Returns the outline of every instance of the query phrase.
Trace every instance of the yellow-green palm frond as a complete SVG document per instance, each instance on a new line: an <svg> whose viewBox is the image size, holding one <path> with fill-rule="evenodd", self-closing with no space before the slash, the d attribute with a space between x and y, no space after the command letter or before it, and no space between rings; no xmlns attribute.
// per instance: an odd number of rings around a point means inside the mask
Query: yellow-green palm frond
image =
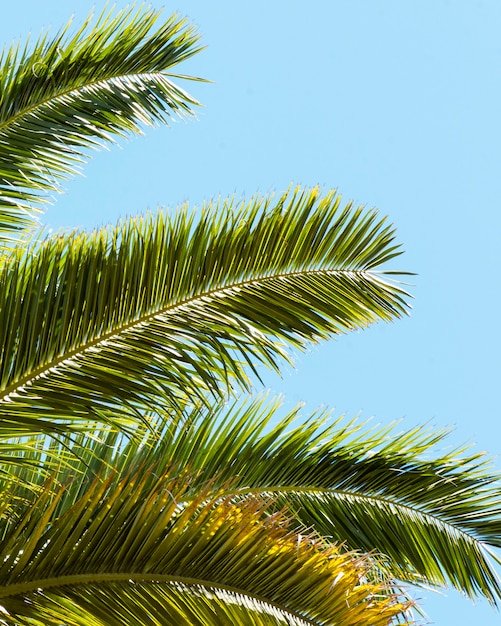
<svg viewBox="0 0 501 626"><path fill-rule="evenodd" d="M7 497L16 498L16 514L1 517L2 543L0 550L0 604L8 614L8 623L47 624L110 625L119 624L254 624L359 625L387 626L395 618L402 618L411 604L388 591L388 583L370 583L375 558L341 550L310 531L299 534L290 528L289 518L282 512L267 513L268 505L260 497L237 502L210 483L193 494L191 472L172 469L158 475L154 466L138 465L133 472L82 483L77 498L71 484L57 488L51 481L21 507L14 491Z"/></svg>
<svg viewBox="0 0 501 626"><path fill-rule="evenodd" d="M7 240L32 222L37 205L48 197L46 193L58 189L60 181L75 172L88 154L88 150L112 141L114 136L123 136L140 131L142 125L166 120L173 115L186 115L197 102L172 81L181 76L171 73L176 66L199 50L197 33L187 22L175 15L159 23L161 12L142 5L117 11L106 10L93 22L91 15L73 35L69 24L51 39L46 33L34 43L18 44L5 49L0 60L0 239Z"/></svg>
<svg viewBox="0 0 501 626"><path fill-rule="evenodd" d="M300 528L312 527L321 535L355 550L375 551L382 555L377 564L387 578L431 586L451 585L473 598L483 596L496 605L501 599L501 588L494 564L498 559L492 551L501 547L501 518L500 477L481 455L465 448L447 452L441 451L447 431L418 428L400 432L395 426L372 428L356 421L333 420L324 412L301 420L299 407L284 416L279 403L258 399L211 409L202 407L173 420L170 412L159 419L154 436L146 430L142 443L134 438L119 445L120 436L88 452L93 474L121 471L131 463L155 464L158 472L172 463L180 470L189 469L193 493L208 483L239 500L254 498L272 499L273 507L286 507ZM68 460L70 474L79 470L80 460Z"/></svg>
<svg viewBox="0 0 501 626"><path fill-rule="evenodd" d="M351 550L379 553L377 566L384 578L437 587L451 585L471 597L485 597L494 604L499 604L501 590L495 566L497 559L492 550L500 548L501 527L499 477L482 455L465 449L444 453L441 449L447 431L422 428L400 431L396 427L372 428L356 421L332 420L325 411L302 419L299 407L284 415L278 401L271 402L260 399L209 409L205 405L178 416L169 411L151 417L151 427L142 426L139 436L127 437L118 433L82 434L72 451L53 449L52 458L62 457L58 482L68 483L69 477L76 478L66 486L67 501L76 501L97 475L103 480L124 476L143 467L154 467L150 480L174 467L179 474L191 476L186 498L193 498L210 483L212 496L221 495L239 502L258 499L266 503L268 512L286 509L298 532L310 528ZM34 470L31 485L24 487L14 478L18 500L31 497L45 485ZM22 464L10 470L17 476ZM9 509L6 504L4 517L8 517Z"/></svg>
<svg viewBox="0 0 501 626"><path fill-rule="evenodd" d="M10 253L0 274L0 389L1 439L50 432L61 434L90 420L105 420L115 413L114 423L140 417L137 411L155 404L158 393L174 405L184 405L186 397L204 398L207 391L224 396L235 384L248 388L247 373L262 364L278 369L287 352L284 347L304 348L309 343L381 320L391 320L407 312L408 295L384 266L401 252L394 240L394 231L376 212L341 204L340 198L333 191L322 197L317 189L297 189L276 198L257 197L246 203L225 202L203 208L200 214L183 207L172 216L164 212L126 221L115 228L48 239L34 248Z"/></svg>
<svg viewBox="0 0 501 626"><path fill-rule="evenodd" d="M369 429L362 424L342 420L326 423L329 414L315 415L294 427L298 407L283 418L276 405L257 402L211 412L202 411L190 420L169 431L165 438L165 455L181 465L187 464L199 469L205 477L219 475L222 481L234 475L237 487L235 494L272 496L276 502L294 512L300 525L314 527L321 535L345 542L350 548L386 554L388 568L394 578L410 582L441 586L449 584L473 598L484 595L492 604L500 604L501 586L494 563L500 562L495 550L501 548L501 515L500 478L484 455L465 447L445 453L440 448L448 431L420 427L400 432L393 426Z"/></svg>

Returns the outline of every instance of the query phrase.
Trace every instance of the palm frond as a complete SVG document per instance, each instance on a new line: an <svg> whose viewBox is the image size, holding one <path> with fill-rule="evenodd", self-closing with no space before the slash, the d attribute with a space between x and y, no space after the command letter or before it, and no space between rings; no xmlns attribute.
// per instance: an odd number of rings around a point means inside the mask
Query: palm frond
<svg viewBox="0 0 501 626"><path fill-rule="evenodd" d="M484 596L497 605L501 594L499 580L494 563L500 561L492 550L500 547L501 525L500 479L482 455L464 449L443 452L447 431L422 428L399 432L395 427L371 428L354 420L331 420L325 411L300 420L300 406L284 415L278 400L270 402L260 399L210 410L204 406L180 416L160 414L150 428L142 427L142 436L128 438L116 433L84 435L60 468L60 476L82 477L66 487L66 498L75 502L95 477L122 476L141 467L155 466L154 475L165 473L171 466L190 475L189 497L193 497L210 482L214 493L244 501L248 498L266 500L271 511L283 508L295 519L299 534L308 527L351 550L374 551L381 555L377 563L386 581L389 577L410 583L437 586L451 585L472 597ZM44 485L40 477L18 494L27 499Z"/></svg>
<svg viewBox="0 0 501 626"><path fill-rule="evenodd" d="M160 12L144 6L139 8L130 7L119 11L105 10L93 24L91 15L74 34L70 34L70 24L52 38L46 32L35 43L17 44L3 50L0 63L0 237L7 239L32 223L37 206L47 198L47 193L58 189L60 181L75 172L88 154L89 150L113 141L113 137L140 132L142 125L168 121L170 116L189 114L196 101L172 81L181 77L168 72L199 50L197 33L187 22L175 15L159 24Z"/></svg>
<svg viewBox="0 0 501 626"><path fill-rule="evenodd" d="M267 505L259 498L236 504L230 496L213 495L210 483L190 497L191 474L174 470L157 476L153 467L138 466L134 472L88 482L75 501L72 489L54 488L51 480L42 492L20 506L16 491L3 495L16 501L16 515L2 517L2 543L0 549L0 603L11 619L31 623L55 624L62 618L66 624L117 624L115 615L119 615L120 623L261 624L334 624L387 626L395 616L403 616L410 603L388 593L385 585L369 583L374 557L339 550L311 532L299 535L288 528L289 522L282 512L266 514ZM93 618L86 622L91 606Z"/></svg>
<svg viewBox="0 0 501 626"><path fill-rule="evenodd" d="M143 447L143 462L147 462L150 453L182 468L188 468L203 483L212 479L216 488L232 479L231 491L225 493L241 498L254 497L272 498L276 506L285 508L294 515L300 527L313 527L320 534L353 549L368 551L375 550L382 555L379 565L397 579L412 583L441 586L450 584L471 597L484 596L495 605L501 599L501 585L493 563L499 561L492 549L501 547L501 511L500 478L482 455L467 448L443 452L446 430L430 430L422 427L400 432L395 426L370 429L355 421L338 420L327 423L328 414L320 413L295 426L300 407L284 416L279 410L279 402L265 403L261 399L210 412L202 408L181 421L167 422L158 444ZM195 491L199 483L196 479L191 485Z"/></svg>
<svg viewBox="0 0 501 626"><path fill-rule="evenodd" d="M278 369L282 358L288 358L284 344L301 349L310 342L406 314L408 295L394 279L391 271L378 269L401 252L394 242L394 232L376 212L341 204L334 191L321 198L317 189L298 189L274 199L266 197L239 204L232 201L203 208L200 215L182 208L172 217L165 213L130 220L113 229L49 239L31 251L13 251L0 274L0 389L1 439L52 430L57 433L115 412L131 418L138 407L149 407L158 394L175 405L184 405L186 397L204 398L207 390L224 396L234 384L249 388L247 373L262 364Z"/></svg>

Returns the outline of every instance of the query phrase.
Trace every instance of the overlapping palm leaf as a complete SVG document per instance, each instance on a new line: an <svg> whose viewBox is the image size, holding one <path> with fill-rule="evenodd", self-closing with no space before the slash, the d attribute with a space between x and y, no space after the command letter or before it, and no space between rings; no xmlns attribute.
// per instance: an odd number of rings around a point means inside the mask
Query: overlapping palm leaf
<svg viewBox="0 0 501 626"><path fill-rule="evenodd" d="M394 616L403 617L409 605L388 591L387 585L369 582L375 559L339 549L312 532L295 533L285 512L267 513L267 502L262 498L248 498L243 503L224 493L231 487L209 481L193 490L192 484L198 473L187 468L166 468L159 446L142 454L122 449L102 462L103 475L94 479L89 471L85 481L63 468L35 494L14 488L2 498L0 566L0 604L6 612L5 623L103 625L148 623L155 624L329 624L386 626ZM113 455L116 464L118 456L127 463L119 469L112 468ZM159 463L143 464L156 457Z"/></svg>
<svg viewBox="0 0 501 626"><path fill-rule="evenodd" d="M342 205L335 192L321 196L317 189L297 189L275 198L255 198L246 203L224 202L205 207L198 213L182 207L172 215L165 212L129 220L113 229L50 238L33 248L10 254L0 275L0 410L2 417L0 438L28 435L41 431L64 432L67 424L77 427L95 419L108 420L110 415L138 418L142 409L151 405L159 392L175 406L184 405L185 397L206 397L206 390L224 396L233 385L248 387L247 370L262 364L276 368L287 355L286 345L302 348L310 342L381 320L393 319L407 312L407 294L389 272L378 269L399 253L392 228L374 212Z"/></svg>
<svg viewBox="0 0 501 626"><path fill-rule="evenodd" d="M189 438L179 435L172 440L172 449L167 454L191 463L200 458L200 466L209 468L207 473L236 476L241 494L268 494L292 509L300 522L337 541L343 538L349 547L367 550L376 549L388 559L386 564L395 577L407 581L440 586L450 584L472 597L485 596L495 605L501 600L501 584L494 564L500 560L495 550L501 547L501 478L482 454L470 451L467 447L446 453L440 450L447 432L421 428L400 432L390 427L368 430L355 422L344 423L339 421L326 425L322 416L314 417L291 429L291 421L297 411L284 418L272 406L265 409L258 403L227 415L227 408L210 418L205 415L188 426L193 429L195 442L190 448Z"/></svg>
<svg viewBox="0 0 501 626"><path fill-rule="evenodd" d="M76 445L81 453L70 455L61 447L60 454L67 457L60 473L76 477L66 489L67 502L75 502L94 477L122 476L138 467L155 467L154 474L159 476L174 466L179 475L191 477L186 497L193 498L205 488L214 496L232 498L233 503L258 499L264 502L270 512L286 508L299 534L309 527L336 544L343 543L347 549L378 552L377 567L384 577L433 586L452 585L473 598L485 596L494 604L500 603L501 591L495 565L499 559L493 550L500 547L501 525L500 477L482 456L466 449L443 453L445 432L422 428L399 432L398 427L372 428L356 421L333 420L325 411L304 419L299 406L285 415L278 402L259 399L207 409L204 405L177 417L170 412L157 414L149 429L143 426L141 435L130 438L114 433L91 438L83 433ZM32 498L33 489L23 489L16 480L19 497ZM42 486L43 477L38 477L36 485Z"/></svg>
<svg viewBox="0 0 501 626"><path fill-rule="evenodd" d="M397 580L435 585L451 584L472 597L483 596L498 604L501 590L492 562L501 543L501 502L498 478L487 463L471 451L435 452L445 433L419 429L398 433L390 428L361 432L355 422L328 422L322 413L295 425L298 408L287 415L262 400L224 405L235 389L248 390L263 365L279 370L295 348L382 320L391 321L407 312L409 297L389 263L401 253L392 228L375 212L347 205L332 191L322 196L317 189L292 189L282 195L213 202L203 207L144 216L93 233L75 232L28 240L37 208L87 158L90 149L175 115L189 114L196 101L175 83L174 67L199 50L195 31L176 15L158 25L159 12L145 7L106 12L71 35L68 26L51 40L47 34L33 44L6 49L0 61L0 607L0 623L41 625L188 624L382 624L405 620L407 606L395 592Z"/></svg>
<svg viewBox="0 0 501 626"><path fill-rule="evenodd" d="M161 12L144 6L119 11L105 10L94 23L90 18L72 35L69 25L51 39L47 33L33 43L17 44L5 49L0 60L0 244L16 236L33 221L36 209L47 197L47 193L58 189L60 180L75 172L88 154L88 150L112 141L114 137L140 131L142 125L168 121L169 116L189 114L196 101L172 81L180 76L171 73L175 66L199 51L197 33L185 20L175 16L159 22Z"/></svg>

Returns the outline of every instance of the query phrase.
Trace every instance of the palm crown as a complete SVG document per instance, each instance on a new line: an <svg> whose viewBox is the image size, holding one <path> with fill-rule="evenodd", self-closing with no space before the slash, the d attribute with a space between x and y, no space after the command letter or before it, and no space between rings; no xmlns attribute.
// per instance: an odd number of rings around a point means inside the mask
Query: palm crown
<svg viewBox="0 0 501 626"><path fill-rule="evenodd" d="M451 584L472 597L484 596L496 605L501 593L490 550L500 546L501 517L496 478L488 463L470 451L432 452L446 434L418 428L398 433L394 428L370 429L354 421L334 420L324 413L300 418L300 407L287 414L266 397L240 398L266 365L278 370L294 349L381 320L394 320L408 311L408 297L398 274L384 267L401 252L393 230L376 212L344 204L336 193L297 188L280 195L209 203L197 211L184 206L173 213L146 214L105 229L51 236L32 235L36 208L88 155L88 149L174 115L189 114L197 102L180 87L172 68L199 50L196 31L176 15L159 24L159 12L145 8L104 13L71 36L67 27L52 40L46 34L30 47L14 46L4 52L0 67L0 231L3 252L0 267L0 445L2 466L0 600L8 624L320 624L387 624L408 619L409 605L399 581L432 585Z"/></svg>

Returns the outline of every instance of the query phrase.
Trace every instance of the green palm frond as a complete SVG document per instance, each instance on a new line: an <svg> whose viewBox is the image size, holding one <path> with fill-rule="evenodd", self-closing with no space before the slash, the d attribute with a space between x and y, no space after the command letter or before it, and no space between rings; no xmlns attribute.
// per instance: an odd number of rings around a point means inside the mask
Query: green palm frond
<svg viewBox="0 0 501 626"><path fill-rule="evenodd" d="M501 483L488 462L467 447L449 452L437 451L447 433L419 428L400 432L394 427L372 428L320 412L298 423L299 407L284 415L278 401L227 401L237 389L249 391L264 367L279 368L310 343L407 314L410 297L401 281L404 275L389 266L400 253L393 228L376 211L342 204L337 193L297 188L280 195L221 201L126 220L113 228L48 236L36 229L36 213L63 181L79 169L91 150L191 111L198 103L177 85L177 79L200 80L174 73L176 66L200 50L195 29L175 15L159 24L159 11L143 6L106 11L71 34L69 24L57 34L5 49L0 59L0 530L0 624L43 626L120 626L124 624L384 626L412 621L411 603L399 582L454 587L473 598L483 596L496 606L501 600L501 584L494 568L501 543Z"/></svg>
<svg viewBox="0 0 501 626"><path fill-rule="evenodd" d="M172 217L165 213L130 220L113 229L49 239L32 250L12 252L0 273L0 390L1 438L49 432L61 433L90 419L106 420L110 413L138 418L137 409L153 405L158 394L176 405L184 405L186 397L205 397L206 391L223 396L234 384L248 388L247 370L262 364L278 369L286 343L299 349L311 342L406 313L408 295L393 278L392 272L378 269L399 254L392 228L374 212L342 205L333 191L322 197L317 190L296 190L275 198L255 198L247 203L226 202L202 208L201 214L182 208Z"/></svg>
<svg viewBox="0 0 501 626"><path fill-rule="evenodd" d="M388 607L380 608L376 599L371 607L360 603L357 610L352 605L340 612L339 620L328 622L308 619L299 615L281 610L271 603L262 602L244 595L179 584L135 583L125 595L123 585L105 582L85 590L65 589L59 592L45 591L31 595L29 607L20 603L20 611L15 613L17 626L21 623L28 626L60 626L62 622L67 626L134 626L138 624L156 626L314 626L318 624L338 626L388 626L399 623L403 626L413 624L405 615L407 611L404 604L392 611ZM19 615L38 615L19 622ZM395 622L400 616L397 610L402 611L402 620Z"/></svg>
<svg viewBox="0 0 501 626"><path fill-rule="evenodd" d="M375 558L340 550L311 532L299 535L289 529L289 519L281 512L266 514L267 504L260 498L238 503L218 492L209 484L190 496L193 474L173 469L157 475L156 468L137 465L134 472L81 483L78 499L71 484L55 487L52 479L38 495L20 499L16 489L2 496L15 502L16 514L1 516L2 542L0 549L0 604L14 623L55 624L62 619L65 624L121 624L153 623L220 624L330 624L387 626L395 616L402 617L410 604L387 592L387 585L368 582Z"/></svg>
<svg viewBox="0 0 501 626"><path fill-rule="evenodd" d="M197 102L172 81L181 77L170 73L174 67L198 51L198 36L185 20L174 15L158 25L161 12L144 6L117 11L105 10L93 24L91 17L71 36L69 24L52 39L46 33L34 43L18 44L5 49L0 59L0 236L7 240L32 222L37 205L47 198L47 192L58 190L60 181L75 172L88 154L88 150L112 141L114 136L140 132L141 125L167 121L170 116L188 114Z"/></svg>
<svg viewBox="0 0 501 626"><path fill-rule="evenodd" d="M493 472L490 463L466 448L445 453L438 451L448 431L419 428L400 432L394 427L368 429L355 421L338 420L327 424L328 414L314 415L296 427L299 407L284 416L279 410L279 403L265 403L261 400L212 411L201 409L178 421L167 421L157 443L151 448L142 445L141 462L151 462L150 454L200 477L191 483L194 491L211 479L217 489L231 480L231 490L224 493L238 497L272 497L276 505L292 511L301 527L312 527L323 536L346 544L349 548L366 551L375 550L384 556L378 564L394 577L407 582L441 586L450 584L471 597L484 596L496 605L501 597L501 586L493 564L498 559L492 550L501 547L501 503L499 475ZM112 455L102 462L113 466ZM134 455L138 448L130 448Z"/></svg>
<svg viewBox="0 0 501 626"><path fill-rule="evenodd" d="M191 477L188 496L194 498L210 482L214 493L240 500L261 499L267 502L270 511L285 508L296 521L298 533L307 526L336 543L344 543L348 549L381 554L377 564L384 578L431 586L451 585L472 597L484 596L495 605L499 603L501 589L493 563L500 560L492 551L501 546L501 504L499 477L481 456L465 449L441 453L447 431L421 428L400 432L395 427L371 428L354 420L331 420L325 411L300 420L300 406L284 415L279 401L270 402L259 399L211 410L203 407L173 418L172 413L157 416L150 429L143 427L139 436L127 438L117 433L82 435L72 453L59 446L65 462L59 471L61 476L82 477L66 487L66 498L74 503L97 475L106 478L124 475L141 467L155 467L155 476L167 472L171 466ZM30 499L34 490L43 488L43 475L37 479L34 471L33 485L23 490L16 479L18 498Z"/></svg>

